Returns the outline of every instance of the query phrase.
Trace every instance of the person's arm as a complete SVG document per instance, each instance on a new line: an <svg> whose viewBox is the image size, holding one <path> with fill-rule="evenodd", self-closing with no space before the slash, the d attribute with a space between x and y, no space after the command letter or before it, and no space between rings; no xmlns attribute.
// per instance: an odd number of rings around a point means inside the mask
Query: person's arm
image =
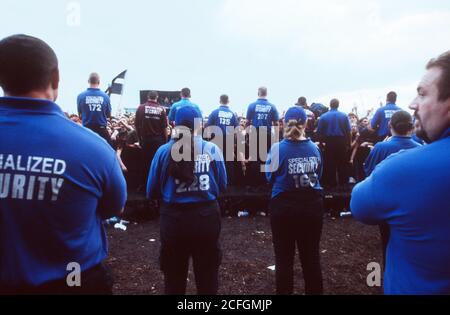
<svg viewBox="0 0 450 315"><path fill-rule="evenodd" d="M250 105L247 111L246 120L247 120L246 127L250 126L252 123L252 121L254 117L254 106L252 105Z"/></svg>
<svg viewBox="0 0 450 315"><path fill-rule="evenodd" d="M177 107L176 105L173 105L170 110L168 116L169 123L172 124L175 120L175 118Z"/></svg>
<svg viewBox="0 0 450 315"><path fill-rule="evenodd" d="M326 127L326 123L324 119L320 118L318 122L317 133L317 137L319 141L321 144L325 142L324 139L325 131Z"/></svg>
<svg viewBox="0 0 450 315"><path fill-rule="evenodd" d="M123 148L119 148L118 150L117 148L116 154L120 165L123 172L128 172L127 168L123 162L121 158L121 155L123 151Z"/></svg>
<svg viewBox="0 0 450 315"><path fill-rule="evenodd" d="M161 180L162 159L161 159L163 152L162 147L157 150L151 165L148 176L146 191L146 195L147 199L156 199L160 197L161 193L161 185L160 178Z"/></svg>
<svg viewBox="0 0 450 315"><path fill-rule="evenodd" d="M215 146L214 147L214 163L216 168L216 172L218 184L220 192L221 193L225 192L227 188L228 182L228 178L225 165L223 154L219 147Z"/></svg>
<svg viewBox="0 0 450 315"><path fill-rule="evenodd" d="M367 177L368 177L371 175L375 168L381 161L379 158L379 146L375 146L375 148L371 151L364 164L364 170Z"/></svg>
<svg viewBox="0 0 450 315"><path fill-rule="evenodd" d="M272 121L273 126L275 126L275 127L279 125L279 115L278 111L275 106L273 106L273 110Z"/></svg>
<svg viewBox="0 0 450 315"><path fill-rule="evenodd" d="M265 172L267 182L272 185L273 185L276 179L276 177L280 168L280 159L279 144L275 144L269 152L265 167L266 173Z"/></svg>
<svg viewBox="0 0 450 315"><path fill-rule="evenodd" d="M110 100L110 99L107 95L106 100L106 117L109 119L111 119L112 108Z"/></svg>
<svg viewBox="0 0 450 315"><path fill-rule="evenodd" d="M169 123L168 125L168 120L167 115L165 110L162 111L161 120L161 126L164 131L164 138L166 143L168 139L167 127L168 129Z"/></svg>
<svg viewBox="0 0 450 315"><path fill-rule="evenodd" d="M123 175L122 170L120 166L119 161L115 153L112 153L113 160L112 165L106 175L105 181L103 185L103 194L99 202L98 209L97 211L102 219L107 219L119 215L123 212L124 208L127 198L127 188L125 179Z"/></svg>
<svg viewBox="0 0 450 315"><path fill-rule="evenodd" d="M80 94L77 98L77 109L79 118L82 119L82 98Z"/></svg>
<svg viewBox="0 0 450 315"><path fill-rule="evenodd" d="M369 125L368 126L368 130L372 132L374 132L378 129L381 122L381 110L377 110L377 111L371 121Z"/></svg>

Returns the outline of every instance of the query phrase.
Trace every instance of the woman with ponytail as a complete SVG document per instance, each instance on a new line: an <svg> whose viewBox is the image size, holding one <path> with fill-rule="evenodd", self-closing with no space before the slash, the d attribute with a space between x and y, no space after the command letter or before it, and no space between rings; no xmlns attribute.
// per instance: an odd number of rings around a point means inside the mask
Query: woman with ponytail
<svg viewBox="0 0 450 315"><path fill-rule="evenodd" d="M147 186L147 197L161 199L160 220L161 246L160 262L165 280L165 293L169 295L184 295L186 290L186 284L190 258L192 257L198 295L216 295L218 290L218 272L221 261L221 252L219 238L221 227L220 211L217 200L219 194L226 189L227 177L222 152L215 144L204 141L201 137L201 125L202 117L194 107L186 106L177 110L175 120L175 136L172 140L157 151L151 166Z"/></svg>
<svg viewBox="0 0 450 315"><path fill-rule="evenodd" d="M323 221L323 207L322 188L319 181L322 175L323 162L321 154L318 148L310 139L306 138L305 131L307 120L305 109L296 106L288 110L284 119L284 140L272 147L266 166L267 173L266 177L272 186L272 198L270 206L271 214L271 222L276 262L276 288L277 294L287 295L293 293L293 266L297 247L303 269L306 294L314 294L318 295L323 293L322 276L320 261L319 246L321 237Z"/></svg>

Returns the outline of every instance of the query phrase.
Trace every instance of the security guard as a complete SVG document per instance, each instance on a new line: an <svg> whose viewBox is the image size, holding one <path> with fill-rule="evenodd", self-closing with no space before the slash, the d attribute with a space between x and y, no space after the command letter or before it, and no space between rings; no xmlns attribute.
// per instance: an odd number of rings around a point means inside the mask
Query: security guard
<svg viewBox="0 0 450 315"><path fill-rule="evenodd" d="M165 108L158 104L158 93L155 91L150 91L148 95L148 102L139 106L136 113L135 125L141 147L142 147L143 158L145 165L145 173L144 185L154 156L159 147L166 143L168 136L167 132L168 122Z"/></svg>
<svg viewBox="0 0 450 315"><path fill-rule="evenodd" d="M325 114L321 116L318 125L317 134L321 142L325 144L325 167L324 184L330 186L330 188L336 188L337 184L343 189L348 182L348 154L351 144L351 126L348 117L345 113L339 111L339 100L333 99L330 103L331 110Z"/></svg>
<svg viewBox="0 0 450 315"><path fill-rule="evenodd" d="M87 90L79 95L77 99L77 106L79 115L82 119L83 125L98 134L108 142L111 144L111 137L107 130L107 119L111 118L111 112L112 110L109 96L99 89L100 81L100 76L96 73L90 74L88 82L90 86Z"/></svg>
<svg viewBox="0 0 450 315"><path fill-rule="evenodd" d="M219 127L222 135L216 135L214 143L219 144L223 150L223 154L226 162L226 168L229 182L232 186L235 182L234 170L235 166L235 146L236 140L235 129L238 125L237 115L229 108L229 97L223 94L220 98L220 107L212 112L208 119L207 127Z"/></svg>
<svg viewBox="0 0 450 315"><path fill-rule="evenodd" d="M217 200L220 193L226 189L227 181L227 176L222 153L215 144L204 141L200 136L202 118L197 109L191 106L183 106L177 110L175 118L176 132L177 136L159 149L155 156L150 170L147 187L147 197L163 199L160 211L161 217L161 252L160 261L165 280L165 293L171 295L185 295L187 277L190 257L192 256L198 294L203 295L213 295L218 293L218 272L221 261L221 252L219 238L221 227L220 211Z"/></svg>
<svg viewBox="0 0 450 315"><path fill-rule="evenodd" d="M412 115L405 111L397 111L392 117L389 123L390 128L390 132L393 136L389 141L379 142L374 148L366 160L365 165L365 171L367 176L370 176L378 165L390 156L401 151L406 150L414 149L421 146L420 144L412 140L412 134L414 127ZM390 235L390 230L388 224L381 224L380 229L382 245L384 265L386 261L386 250Z"/></svg>
<svg viewBox="0 0 450 315"><path fill-rule="evenodd" d="M260 87L258 90L258 100L248 106L247 115L246 117L248 125L254 127L249 134L252 139L256 134L257 142L257 147L250 146L250 153L252 160L249 165L249 176L251 179L251 186L257 187L265 184L265 177L260 168L261 164L264 165L267 158L267 153L270 149L272 141L272 126L278 125L279 115L277 108L267 100L268 91L266 87ZM260 147L266 145L266 151L261 153L262 149ZM264 138L266 139L266 143L264 143ZM249 142L253 143L252 140Z"/></svg>
<svg viewBox="0 0 450 315"><path fill-rule="evenodd" d="M351 206L352 213L357 220L370 225L385 223L389 225L391 234L387 250L384 284L385 294L400 295L450 295L450 200L449 196L450 168L450 87L450 50L437 58L430 61L427 66L427 71L417 89L418 94L409 107L413 111L417 122L416 131L419 136L427 141L429 145L401 152L388 158L376 168L369 178L355 187L352 195Z"/></svg>
<svg viewBox="0 0 450 315"><path fill-rule="evenodd" d="M273 146L266 164L266 178L272 186L272 198L270 206L271 214L271 222L276 261L276 286L277 294L293 294L293 267L296 245L298 249L304 274L306 294L323 294L323 289L319 250L323 221L323 208L322 189L319 181L322 174L322 157L319 149L311 140L305 137L307 114L303 108L296 106L288 110L284 119L284 134L285 140Z"/></svg>
<svg viewBox="0 0 450 315"><path fill-rule="evenodd" d="M98 136L67 119L59 106L54 103L58 95L59 77L58 62L54 51L42 40L24 35L16 35L0 40L0 84L6 96L0 99L0 128L2 132L0 139L0 294L104 294L112 292L112 286L108 272L102 264L107 255L107 242L102 220L120 214L124 206L126 198L126 184L115 154L111 147ZM77 272L77 266L82 273L74 283L66 280L71 270Z"/></svg>
<svg viewBox="0 0 450 315"><path fill-rule="evenodd" d="M370 126L369 124L369 129L377 132L377 142L381 142L385 140L388 136L392 135L390 133L389 123L393 115L398 111L403 110L398 106L396 104L397 100L397 96L396 92L388 92L386 105L378 109L371 121Z"/></svg>

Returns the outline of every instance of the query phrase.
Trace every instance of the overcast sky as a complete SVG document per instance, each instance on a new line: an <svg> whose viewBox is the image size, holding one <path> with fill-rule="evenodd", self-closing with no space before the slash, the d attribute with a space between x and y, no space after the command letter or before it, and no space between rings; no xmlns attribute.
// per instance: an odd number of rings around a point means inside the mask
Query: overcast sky
<svg viewBox="0 0 450 315"><path fill-rule="evenodd" d="M0 0L0 38L20 32L39 37L51 44L59 57L61 77L60 96L57 102L66 112L76 112L76 96L87 87L87 79L90 72L100 72L104 90L112 78L123 70L129 69L121 107L136 107L139 103L139 89L178 90L186 86L192 89L193 99L207 115L217 106L219 96L224 93L229 94L232 109L241 114L245 112L248 104L256 99L257 88L263 85L269 87L269 100L278 106L281 112L294 104L299 96L306 96L309 102L322 102L326 104L334 97L341 99L343 110L348 111L355 105L359 105L360 113L372 107L377 107L391 89L399 92L399 105L406 107L415 95L415 88L423 73L426 61L450 48L450 0L413 0L405 1L365 0L276 0L129 0L125 1L93 0L66 1L62 0ZM120 99L116 97L112 100L117 106Z"/></svg>

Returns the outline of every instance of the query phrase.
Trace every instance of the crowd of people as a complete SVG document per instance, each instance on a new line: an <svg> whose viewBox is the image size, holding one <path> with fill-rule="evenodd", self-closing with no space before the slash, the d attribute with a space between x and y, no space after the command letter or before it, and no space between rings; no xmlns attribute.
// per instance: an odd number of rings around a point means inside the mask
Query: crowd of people
<svg viewBox="0 0 450 315"><path fill-rule="evenodd" d="M161 251L160 261L167 294L185 294L190 257L193 261L198 294L217 295L222 252L220 242L221 220L218 199L230 185L245 185L270 190L270 215L276 263L276 290L278 294L293 294L293 265L297 247L302 264L307 294L323 294L319 246L322 234L324 189L343 190L359 181L352 194L351 209L356 219L368 224L379 225L385 247L385 293L390 294L450 294L450 201L448 197L450 142L450 51L430 61L416 98L409 107L414 113L414 117L396 105L397 93L388 92L386 105L378 109L372 118L343 113L338 99L331 100L329 109L319 103L309 106L304 96L281 116L275 105L268 101L268 88L259 87L257 101L249 105L246 117L238 117L229 107L230 97L222 94L219 107L206 117L199 106L192 102L190 88L181 89L179 102L173 104L168 112L159 104L157 92L149 92L147 103L140 105L135 116L112 117L109 97L99 89L101 76L94 72L88 77L89 88L77 97L78 115L65 115L55 103L59 86L58 60L53 50L42 40L24 35L16 35L0 40L0 84L6 96L0 99L0 125L2 132L0 145L0 293L60 293L107 294L112 292L110 274L103 263L108 253L103 220L122 214L127 198L126 177L151 200L158 200L160 209ZM69 285L66 281L68 261L80 264L82 285ZM126 152L134 152L137 163L127 163Z"/></svg>

